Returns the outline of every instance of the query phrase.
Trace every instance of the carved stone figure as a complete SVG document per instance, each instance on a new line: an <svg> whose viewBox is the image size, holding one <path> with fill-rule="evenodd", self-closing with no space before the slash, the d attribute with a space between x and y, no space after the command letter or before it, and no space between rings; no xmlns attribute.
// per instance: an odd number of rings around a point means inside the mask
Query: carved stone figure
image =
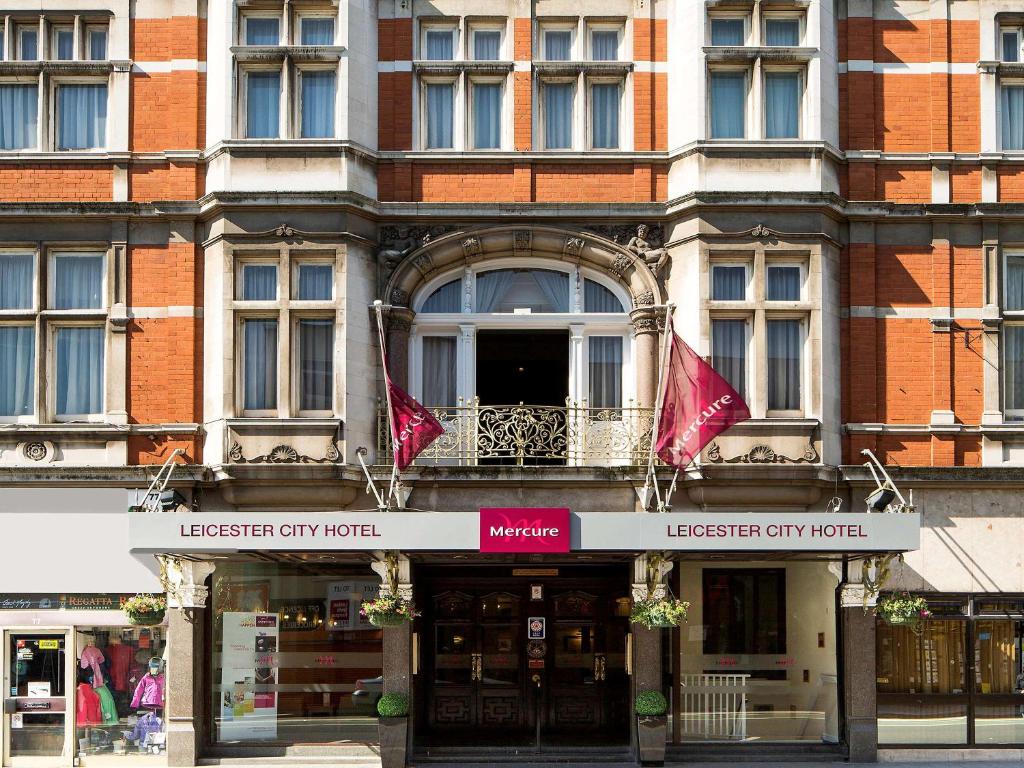
<svg viewBox="0 0 1024 768"><path fill-rule="evenodd" d="M379 264L386 274L392 272L402 260L418 247L418 243L408 228L399 228L396 239L386 243L378 252L377 256Z"/></svg>
<svg viewBox="0 0 1024 768"><path fill-rule="evenodd" d="M637 226L637 234L627 242L626 248L638 257L643 259L658 277L666 265L669 257L666 248L657 246L647 240L648 227L645 223Z"/></svg>

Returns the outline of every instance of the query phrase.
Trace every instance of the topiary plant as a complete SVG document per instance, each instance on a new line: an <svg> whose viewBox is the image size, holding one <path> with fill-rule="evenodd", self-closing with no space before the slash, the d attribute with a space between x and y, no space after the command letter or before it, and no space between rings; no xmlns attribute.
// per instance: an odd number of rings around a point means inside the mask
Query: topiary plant
<svg viewBox="0 0 1024 768"><path fill-rule="evenodd" d="M381 696L377 703L377 711L380 717L407 717L409 710L409 701L407 695L400 693L386 693Z"/></svg>
<svg viewBox="0 0 1024 768"><path fill-rule="evenodd" d="M636 714L639 716L660 716L666 713L668 706L667 700L661 692L652 690L647 690L640 693L636 696L635 703Z"/></svg>

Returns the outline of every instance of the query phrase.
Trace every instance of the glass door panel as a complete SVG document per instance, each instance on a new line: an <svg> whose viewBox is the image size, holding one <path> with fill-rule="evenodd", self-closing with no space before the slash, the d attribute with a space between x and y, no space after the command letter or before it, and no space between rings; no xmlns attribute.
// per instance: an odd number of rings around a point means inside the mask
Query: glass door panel
<svg viewBox="0 0 1024 768"><path fill-rule="evenodd" d="M471 685L474 675L473 626L469 624L448 624L435 626L435 637L434 682L439 685Z"/></svg>
<svg viewBox="0 0 1024 768"><path fill-rule="evenodd" d="M68 754L67 730L72 714L68 708L66 637L65 633L23 632L9 632L5 644L5 702L4 709L5 729L8 734L4 758L5 766L29 763L55 763Z"/></svg>
<svg viewBox="0 0 1024 768"><path fill-rule="evenodd" d="M521 682L520 642L522 630L513 625L483 625L481 629L481 642L482 668L479 681L485 686L518 686Z"/></svg>

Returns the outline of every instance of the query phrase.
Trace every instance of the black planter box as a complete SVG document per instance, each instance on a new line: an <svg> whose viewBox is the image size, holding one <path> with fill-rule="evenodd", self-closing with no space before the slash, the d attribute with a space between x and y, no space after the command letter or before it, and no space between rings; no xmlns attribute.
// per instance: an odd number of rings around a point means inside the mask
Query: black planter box
<svg viewBox="0 0 1024 768"><path fill-rule="evenodd" d="M667 719L665 715L658 716L638 716L638 725L637 729L639 758L641 763L663 763L665 758L666 744L666 727Z"/></svg>
<svg viewBox="0 0 1024 768"><path fill-rule="evenodd" d="M408 717L379 717L379 737L382 768L404 768L406 764L406 751L408 727Z"/></svg>

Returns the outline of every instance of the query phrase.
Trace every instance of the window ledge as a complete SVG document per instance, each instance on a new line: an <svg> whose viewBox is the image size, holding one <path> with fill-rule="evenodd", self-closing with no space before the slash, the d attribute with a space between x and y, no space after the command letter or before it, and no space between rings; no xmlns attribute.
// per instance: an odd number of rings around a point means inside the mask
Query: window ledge
<svg viewBox="0 0 1024 768"><path fill-rule="evenodd" d="M83 161L107 163L116 162L128 162L131 158L131 152L113 152L105 149L85 150L64 150L42 151L33 148L32 150L0 150L0 164L7 162L19 163L32 162L43 162L63 164L69 162L79 163Z"/></svg>
<svg viewBox="0 0 1024 768"><path fill-rule="evenodd" d="M42 61L6 61L0 62L0 75L37 75L41 72L53 74L84 75L105 75L115 70L120 71L130 71L130 62L104 60L100 61L88 60L48 60Z"/></svg>
<svg viewBox="0 0 1024 768"><path fill-rule="evenodd" d="M51 422L47 423L34 423L0 424L0 434L9 434L13 433L36 436L48 435L67 436L68 434L89 436L116 435L171 435L198 434L202 431L200 425L195 423L140 424L127 425L99 422Z"/></svg>
<svg viewBox="0 0 1024 768"><path fill-rule="evenodd" d="M412 67L418 74L435 74L439 75L452 74L457 74L464 71L473 74L505 74L513 70L515 64L510 61L453 61L415 60Z"/></svg>
<svg viewBox="0 0 1024 768"><path fill-rule="evenodd" d="M811 47L721 46L704 46L703 51L708 61L717 62L748 62L758 58L768 61L799 63L805 63L814 58L819 49Z"/></svg>
<svg viewBox="0 0 1024 768"><path fill-rule="evenodd" d="M582 73L589 75L613 75L624 76L634 69L634 63L629 61L534 61L533 66L540 76L574 75Z"/></svg>
<svg viewBox="0 0 1024 768"><path fill-rule="evenodd" d="M227 426L234 429L243 429L247 427L258 428L274 427L284 430L299 427L307 427L322 428L326 427L337 428L342 425L343 421L340 417L336 418L310 417L311 418L293 417L280 418L272 417L235 417L224 420Z"/></svg>
<svg viewBox="0 0 1024 768"><path fill-rule="evenodd" d="M286 57L297 61L338 61L346 50L345 46L233 46L229 49L238 62L282 62Z"/></svg>
<svg viewBox="0 0 1024 768"><path fill-rule="evenodd" d="M994 60L982 60L977 62L977 68L980 73L991 74L997 74L1003 76L1020 76L1024 77L1024 62L1009 62Z"/></svg>

